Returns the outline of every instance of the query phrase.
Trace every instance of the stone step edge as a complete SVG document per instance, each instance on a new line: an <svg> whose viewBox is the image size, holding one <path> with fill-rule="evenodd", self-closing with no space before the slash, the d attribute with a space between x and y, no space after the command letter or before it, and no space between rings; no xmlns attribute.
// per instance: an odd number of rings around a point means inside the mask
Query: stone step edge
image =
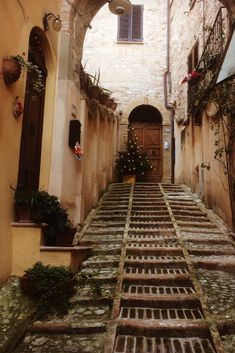
<svg viewBox="0 0 235 353"><path fill-rule="evenodd" d="M227 260L222 258L218 259L208 259L194 258L192 261L193 265L198 268L201 268L209 270L221 270L234 273L235 267L235 259L233 260Z"/></svg>
<svg viewBox="0 0 235 353"><path fill-rule="evenodd" d="M150 275L142 274L144 275L136 274L124 274L123 276L123 280L126 281L133 281L133 283L136 281L141 281L145 282L149 281L157 284L158 285L163 282L168 281L172 281L172 282L176 281L180 281L189 280L190 278L188 274L179 274L165 275L167 274L161 275Z"/></svg>
<svg viewBox="0 0 235 353"><path fill-rule="evenodd" d="M162 320L151 322L143 320L117 319L117 326L118 324L117 333L120 334L139 336L142 335L144 336L149 335L165 335L163 334L171 335L171 337L181 337L181 335L184 337L193 337L197 336L209 338L207 337L210 336L209 329L209 323L205 320L199 320L195 321L187 320Z"/></svg>
<svg viewBox="0 0 235 353"><path fill-rule="evenodd" d="M85 324L86 323L73 324L75 323L66 323L42 322L38 321L27 327L27 332L34 333L40 333L69 334L73 334L77 333L81 334L96 333L102 333L106 331L106 328L107 322L97 323L94 322Z"/></svg>
<svg viewBox="0 0 235 353"><path fill-rule="evenodd" d="M231 250L209 249L195 249L188 247L187 246L187 250L189 254L194 255L228 255L232 256L235 255L235 250Z"/></svg>
<svg viewBox="0 0 235 353"><path fill-rule="evenodd" d="M157 259L151 260L144 260L132 259L134 260L129 259L125 259L125 267L128 266L134 266L139 267L144 265L144 266L148 265L151 267L158 266L157 268L161 268L159 266L163 266L162 268L166 269L166 268L170 269L174 268L175 269L184 269L187 267L186 264L186 260L155 260ZM166 267L169 266L171 267Z"/></svg>
<svg viewBox="0 0 235 353"><path fill-rule="evenodd" d="M123 293L121 299L122 303L126 303L130 302L138 306L139 303L143 304L150 305L154 308L154 305L169 304L174 304L174 303L178 304L180 303L182 307L185 304L189 305L191 304L196 305L195 307L201 306L200 305L200 303L198 295L190 293L191 294L187 294L157 295L147 295L133 294L135 295L125 293L124 295Z"/></svg>

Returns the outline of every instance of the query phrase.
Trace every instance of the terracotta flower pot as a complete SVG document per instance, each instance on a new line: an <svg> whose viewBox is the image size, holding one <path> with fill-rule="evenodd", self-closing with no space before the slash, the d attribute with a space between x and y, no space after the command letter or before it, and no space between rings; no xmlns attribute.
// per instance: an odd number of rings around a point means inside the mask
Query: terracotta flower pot
<svg viewBox="0 0 235 353"><path fill-rule="evenodd" d="M76 228L70 228L66 230L58 235L56 241L56 245L59 246L72 246L72 243L76 232Z"/></svg>
<svg viewBox="0 0 235 353"><path fill-rule="evenodd" d="M115 111L117 107L118 103L117 102L113 102L111 108L114 112Z"/></svg>
<svg viewBox="0 0 235 353"><path fill-rule="evenodd" d="M21 65L16 61L10 58L6 58L3 58L2 65L2 71L4 80L6 85L8 85L17 81L19 78L21 74Z"/></svg>
<svg viewBox="0 0 235 353"><path fill-rule="evenodd" d="M106 104L109 98L109 96L105 93L100 93L99 98L99 102L102 104Z"/></svg>
<svg viewBox="0 0 235 353"><path fill-rule="evenodd" d="M110 98L105 102L107 103L105 103L108 108L112 108L112 106L114 102L114 100Z"/></svg>
<svg viewBox="0 0 235 353"><path fill-rule="evenodd" d="M91 86L89 89L88 94L90 98L94 99L98 98L100 91L100 90L98 86Z"/></svg>
<svg viewBox="0 0 235 353"><path fill-rule="evenodd" d="M19 222L25 223L30 222L32 222L31 217L31 209L30 205L19 204L15 204L15 209L16 221Z"/></svg>

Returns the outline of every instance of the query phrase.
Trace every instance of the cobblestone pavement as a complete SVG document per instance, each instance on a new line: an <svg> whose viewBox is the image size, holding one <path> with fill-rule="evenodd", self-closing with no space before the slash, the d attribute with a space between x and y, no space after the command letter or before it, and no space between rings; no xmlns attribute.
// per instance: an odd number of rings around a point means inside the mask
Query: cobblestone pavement
<svg viewBox="0 0 235 353"><path fill-rule="evenodd" d="M82 265L81 272L83 277L71 302L72 306L68 314L63 317L49 316L42 321L33 322L28 328L26 334L15 349L13 353L63 353L67 352L90 353L235 353L235 250L233 240L220 220L204 207L200 201L187 187L168 184L137 184L112 184L108 192L102 198L96 210L90 215L76 240L79 245L94 245L91 256Z"/></svg>

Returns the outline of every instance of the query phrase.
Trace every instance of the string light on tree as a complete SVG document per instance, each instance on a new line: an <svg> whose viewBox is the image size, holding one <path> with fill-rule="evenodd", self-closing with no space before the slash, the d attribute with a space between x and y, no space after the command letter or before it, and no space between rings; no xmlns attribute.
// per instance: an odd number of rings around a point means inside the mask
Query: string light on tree
<svg viewBox="0 0 235 353"><path fill-rule="evenodd" d="M120 152L119 152L118 156L116 160L116 166L121 176L122 175L132 174L137 175L144 175L148 170L153 169L153 168L147 157L144 153L140 152L140 148L139 148L136 135L134 135L134 137L128 139L126 149Z"/></svg>

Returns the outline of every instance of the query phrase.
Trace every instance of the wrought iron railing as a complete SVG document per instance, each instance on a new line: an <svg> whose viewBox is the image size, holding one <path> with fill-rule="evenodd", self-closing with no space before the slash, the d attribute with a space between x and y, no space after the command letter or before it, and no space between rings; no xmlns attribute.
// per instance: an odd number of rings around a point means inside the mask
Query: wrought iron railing
<svg viewBox="0 0 235 353"><path fill-rule="evenodd" d="M197 82L188 82L188 112L195 116L199 116L203 107L203 103L215 83L223 56L226 44L226 38L228 37L226 34L226 18L227 12L225 7L221 7L217 15L205 45L202 55L196 68L195 68L197 72L201 73L201 78L199 77Z"/></svg>

